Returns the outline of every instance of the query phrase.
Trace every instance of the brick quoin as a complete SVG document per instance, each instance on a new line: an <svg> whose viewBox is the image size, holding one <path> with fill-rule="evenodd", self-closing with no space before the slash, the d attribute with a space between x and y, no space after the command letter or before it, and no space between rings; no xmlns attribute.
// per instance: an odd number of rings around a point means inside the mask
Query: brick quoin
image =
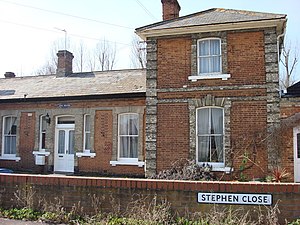
<svg viewBox="0 0 300 225"><path fill-rule="evenodd" d="M157 127L157 171L159 171L170 168L172 163L178 160L183 159L189 159L189 115L188 108L187 104L178 104L158 104L157 121L158 126Z"/></svg>
<svg viewBox="0 0 300 225"><path fill-rule="evenodd" d="M191 37L182 37L178 38L158 39L158 57L157 61L158 65L158 73L157 84L158 88L170 88L181 87L187 83L188 76L192 75L191 74Z"/></svg>

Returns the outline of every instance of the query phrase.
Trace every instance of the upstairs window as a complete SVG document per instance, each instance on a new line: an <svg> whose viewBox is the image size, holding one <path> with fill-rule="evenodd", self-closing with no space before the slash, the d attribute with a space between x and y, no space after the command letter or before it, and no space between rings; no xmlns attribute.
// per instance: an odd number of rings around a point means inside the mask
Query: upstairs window
<svg viewBox="0 0 300 225"><path fill-rule="evenodd" d="M198 62L198 75L211 74L221 73L222 71L221 48L221 40L217 38L214 38L210 39L204 39L198 40L197 46L198 52L197 56Z"/></svg>
<svg viewBox="0 0 300 225"><path fill-rule="evenodd" d="M119 154L119 159L137 159L138 157L138 150L139 128L139 115L137 114L133 114L129 113L131 114L120 114L119 117L118 132Z"/></svg>
<svg viewBox="0 0 300 225"><path fill-rule="evenodd" d="M205 107L197 109L197 159L198 163L207 163L216 167L224 167L224 115L223 108L217 107Z"/></svg>
<svg viewBox="0 0 300 225"><path fill-rule="evenodd" d="M8 116L3 118L3 142L2 147L3 145L3 150L2 152L3 156L15 156L16 154L16 148L17 130L17 124L16 126L17 117L12 116Z"/></svg>

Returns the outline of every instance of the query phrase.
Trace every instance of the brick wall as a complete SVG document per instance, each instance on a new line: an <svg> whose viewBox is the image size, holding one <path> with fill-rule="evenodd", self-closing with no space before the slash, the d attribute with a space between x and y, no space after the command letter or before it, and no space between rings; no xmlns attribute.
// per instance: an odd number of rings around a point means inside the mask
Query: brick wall
<svg viewBox="0 0 300 225"><path fill-rule="evenodd" d="M259 178L264 178L268 170L267 165L267 156L266 143L265 139L267 134L267 130L266 115L267 114L266 103L265 101L236 101L232 103L230 127L231 127L232 146L234 161L234 166L238 176L238 171L241 165L242 165L243 155L247 151L249 159L247 162L246 167L252 165L252 167L248 169L243 172L247 177L248 179ZM251 163L252 160L255 164Z"/></svg>
<svg viewBox="0 0 300 225"><path fill-rule="evenodd" d="M261 84L265 83L266 79L265 68L265 61L264 38L264 34L261 30L256 32L246 32L228 33L227 37L228 49L228 71L231 75L231 82L238 84Z"/></svg>
<svg viewBox="0 0 300 225"><path fill-rule="evenodd" d="M35 121L36 123L35 117L35 113L33 112L23 112L21 114L19 134L20 135L19 142L19 148L20 156L22 160L19 163L20 169L22 169L29 170L33 168L38 171L38 170L42 168L36 167L34 167L35 161L34 154L33 156L32 152L34 148L35 134L39 131L35 131Z"/></svg>
<svg viewBox="0 0 300 225"><path fill-rule="evenodd" d="M157 88L170 88L181 87L186 84L188 76L192 75L191 74L191 40L189 37L185 38L181 38L159 39L158 42L158 57L157 61L158 65Z"/></svg>
<svg viewBox="0 0 300 225"><path fill-rule="evenodd" d="M114 138L112 133L113 125L112 112L118 108L139 107L144 107L145 103L145 98L137 98L135 99L105 99L82 101L67 101L69 108L60 108L59 104L67 102L62 101L44 102L34 103L26 102L17 104L7 103L1 105L0 115L6 112L10 115L12 111L15 115L20 115L20 125L18 131L19 138L18 149L21 158L20 162L4 160L0 160L0 167L9 168L15 170L39 172L44 172L48 170L52 171L51 166L53 166L54 139L55 127L55 116L60 115L73 115L77 117L82 115L76 126L76 138L80 138L76 142L76 149L81 152L82 151L83 135L82 131L83 121L83 115L86 113L95 115L94 122L94 136L92 140L94 141L94 149L96 153L96 158L85 157L75 158L75 167L80 172L88 172L97 173L131 175L140 177L144 175L144 168L136 166L111 166L109 162L112 160L112 147ZM46 156L46 166L36 166L34 156L31 152L38 151L38 146L39 134L39 126L38 115L49 113L51 117L51 123L47 129L50 144L47 146L47 150L51 152L50 156ZM143 136L144 129L141 133ZM144 123L142 126L145 129Z"/></svg>
<svg viewBox="0 0 300 225"><path fill-rule="evenodd" d="M181 159L185 159L189 158L189 121L188 108L187 104L159 104L157 111L157 162L157 172L171 167L172 163Z"/></svg>
<svg viewBox="0 0 300 225"><path fill-rule="evenodd" d="M34 188L36 195L43 196L49 201L53 202L56 197L65 199L62 201L64 208L71 209L72 205L77 205L79 201L85 212L91 212L91 197L94 194L102 199L105 198L101 207L104 212L112 212L114 207L108 199L114 198L115 202L119 203L121 211L126 209L128 203L142 196L146 197L150 202L155 195L159 201L161 199L166 200L171 204L171 208L181 216L185 216L187 212L210 212L211 207L216 207L216 205L206 205L197 203L197 192L245 193L243 194L251 193L272 194L273 198L273 204L278 203L280 211L279 217L281 224L285 224L285 220L290 221L299 218L300 212L299 206L300 202L300 184L290 183L267 183L249 182L245 183L241 182L214 182L192 181L156 180L120 178L97 178L57 176L46 176L22 175L14 174L10 175L6 174L0 174L1 193L0 198L2 203L2 207L9 208L16 206L14 192L23 187L30 185ZM257 206L239 206L247 210L259 209Z"/></svg>

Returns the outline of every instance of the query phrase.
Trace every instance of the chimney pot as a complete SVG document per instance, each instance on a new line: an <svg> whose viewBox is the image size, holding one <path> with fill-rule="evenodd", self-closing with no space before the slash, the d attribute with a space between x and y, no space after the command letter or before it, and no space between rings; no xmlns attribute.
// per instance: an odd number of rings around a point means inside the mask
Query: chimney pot
<svg viewBox="0 0 300 225"><path fill-rule="evenodd" d="M163 12L163 20L169 20L174 19L179 17L179 12L181 9L181 8L177 0L161 0Z"/></svg>
<svg viewBox="0 0 300 225"><path fill-rule="evenodd" d="M72 61L74 57L72 53L66 50L59 50L57 54L58 60L58 64L56 73L57 75L57 77L64 77L69 75L72 74Z"/></svg>
<svg viewBox="0 0 300 225"><path fill-rule="evenodd" d="M15 73L11 72L6 72L4 75L5 78L15 78L16 77Z"/></svg>

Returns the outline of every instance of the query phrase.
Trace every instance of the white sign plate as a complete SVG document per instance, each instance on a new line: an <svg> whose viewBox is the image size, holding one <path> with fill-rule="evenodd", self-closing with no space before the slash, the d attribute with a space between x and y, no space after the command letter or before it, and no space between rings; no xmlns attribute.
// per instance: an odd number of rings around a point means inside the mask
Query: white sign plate
<svg viewBox="0 0 300 225"><path fill-rule="evenodd" d="M198 203L202 203L223 204L231 204L252 205L264 205L268 206L272 205L272 195L270 194L246 194L226 193L215 193L203 192L199 192L198 195Z"/></svg>

